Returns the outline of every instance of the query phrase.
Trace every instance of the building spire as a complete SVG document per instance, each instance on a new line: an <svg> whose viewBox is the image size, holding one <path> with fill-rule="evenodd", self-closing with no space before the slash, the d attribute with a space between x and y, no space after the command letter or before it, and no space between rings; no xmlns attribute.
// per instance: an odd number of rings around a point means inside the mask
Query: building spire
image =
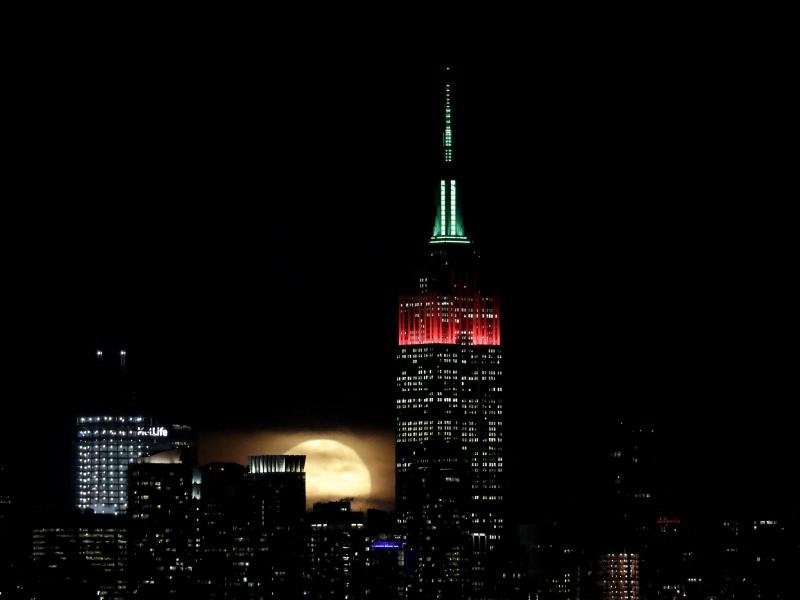
<svg viewBox="0 0 800 600"><path fill-rule="evenodd" d="M464 232L461 210L458 200L458 189L455 168L453 111L453 68L449 65L443 65L441 72L442 125L442 137L439 196L433 234L429 243L433 244L450 243L471 243Z"/></svg>

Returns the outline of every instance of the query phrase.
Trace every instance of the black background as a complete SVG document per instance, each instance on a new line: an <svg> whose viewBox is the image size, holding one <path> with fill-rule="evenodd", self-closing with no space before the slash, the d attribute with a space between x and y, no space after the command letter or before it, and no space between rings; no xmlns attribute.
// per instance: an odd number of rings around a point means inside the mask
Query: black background
<svg viewBox="0 0 800 600"><path fill-rule="evenodd" d="M14 48L6 78L6 189L2 223L6 452L28 473L26 494L67 499L70 421L84 400L97 339L125 340L137 374L140 406L194 420L200 429L247 426L391 429L396 299L433 226L437 140L436 68L444 60L457 66L460 106L456 130L467 232L482 248L490 283L502 293L506 355L508 468L515 509L521 521L548 512L569 495L588 495L593 459L605 434L603 418L633 412L654 416L669 443L668 477L685 504L725 512L756 505L766 512L798 503L790 484L796 459L791 404L795 399L796 323L794 236L785 72L779 50L734 34L730 39L667 33L652 41L646 30L633 37L566 27L510 47L483 51L391 54L371 44L346 50L333 43L311 53L247 37L247 44L223 43L212 34L183 37L137 33L27 38Z"/></svg>

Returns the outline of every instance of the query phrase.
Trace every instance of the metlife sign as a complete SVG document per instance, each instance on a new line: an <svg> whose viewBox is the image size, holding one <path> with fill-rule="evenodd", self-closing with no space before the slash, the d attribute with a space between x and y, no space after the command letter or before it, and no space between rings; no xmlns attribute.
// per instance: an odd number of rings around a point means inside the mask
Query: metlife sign
<svg viewBox="0 0 800 600"><path fill-rule="evenodd" d="M168 430L164 427L151 427L146 429L139 429L137 432L138 435L143 435L153 437L168 437Z"/></svg>
<svg viewBox="0 0 800 600"><path fill-rule="evenodd" d="M85 429L78 432L79 437L93 437L100 436L123 437L152 437L157 438L164 437L168 437L168 430L162 426L154 426L150 427L138 427L134 429L89 430Z"/></svg>

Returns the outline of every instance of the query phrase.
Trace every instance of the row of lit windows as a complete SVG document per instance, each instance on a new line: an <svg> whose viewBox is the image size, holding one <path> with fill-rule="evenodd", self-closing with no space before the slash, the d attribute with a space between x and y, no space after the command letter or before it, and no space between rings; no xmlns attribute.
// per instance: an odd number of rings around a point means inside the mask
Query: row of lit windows
<svg viewBox="0 0 800 600"><path fill-rule="evenodd" d="M405 405L419 405L418 408L424 408L432 404L451 403L458 403L460 399L451 397L439 397L423 396L425 397L411 398L398 398L397 401L398 406L402 407ZM462 402L468 405L474 403L468 399L461 399Z"/></svg>
<svg viewBox="0 0 800 600"><path fill-rule="evenodd" d="M413 346L409 347L405 346L400 348L401 354L416 354L425 355L431 358L434 354L433 350L425 346Z"/></svg>
<svg viewBox="0 0 800 600"><path fill-rule="evenodd" d="M160 428L151 428L149 429L127 430L82 430L78 431L78 437L83 438L90 437L94 438L101 437L128 437L132 438L157 437L166 437L166 429ZM115 440L108 440L112 442Z"/></svg>
<svg viewBox="0 0 800 600"><path fill-rule="evenodd" d="M427 298L401 301L398 305L402 308L439 307L452 307L457 309L462 308L471 308L471 306L463 307L464 304L470 305L475 302L475 298L466 296L466 297L441 296L433 300ZM486 297L479 299L483 302L488 302L492 300ZM492 309L484 307L479 309L484 312Z"/></svg>
<svg viewBox="0 0 800 600"><path fill-rule="evenodd" d="M453 414L453 410L448 410L441 407L441 403L450 404L457 404L459 400L450 398L437 398L436 400L429 398L397 399L397 409L403 411L422 410L426 413L435 406L447 414ZM462 400L461 402L464 416L478 417L477 402L467 402ZM484 411L484 414L491 416L501 416L504 412L501 410ZM502 437L499 431L497 433L498 437Z"/></svg>
<svg viewBox="0 0 800 600"><path fill-rule="evenodd" d="M498 469L502 468L502 464L497 462L485 462L481 463L472 463L473 469L478 470L482 468L487 469Z"/></svg>
<svg viewBox="0 0 800 600"><path fill-rule="evenodd" d="M102 489L114 489L124 493L126 478L116 479L111 479L105 478L102 480L96 479L89 481L84 480L79 485L79 489L89 489L93 490Z"/></svg>
<svg viewBox="0 0 800 600"><path fill-rule="evenodd" d="M97 465L105 464L112 465L127 465L139 456L132 453L128 455L119 454L118 456L111 455L107 458L105 454L103 457L99 457L96 453L93 458L82 458L78 459L78 463ZM121 460L126 458L131 460Z"/></svg>
<svg viewBox="0 0 800 600"><path fill-rule="evenodd" d="M79 448L79 455L91 456L90 455L96 456L100 454L105 455L110 455L114 454L123 455L132 455L138 452L140 453L145 450L151 447L150 445L119 445L115 444L103 445L98 444L92 445L83 444Z"/></svg>
<svg viewBox="0 0 800 600"><path fill-rule="evenodd" d="M471 317L477 316L495 318L499 317L496 308L490 304L486 297L480 300L485 304L476 309L474 306L475 298L457 298L453 300L418 300L411 302L400 302L400 309L413 309L422 310L422 312L415 312L414 315L419 316L439 315L444 314L453 313L465 315Z"/></svg>
<svg viewBox="0 0 800 600"><path fill-rule="evenodd" d="M136 423L143 422L144 418L140 416L128 417L119 417L103 416L101 417L81 417L77 420L81 423L102 422L111 422L115 421L120 422L125 422Z"/></svg>
<svg viewBox="0 0 800 600"><path fill-rule="evenodd" d="M151 446L148 444L127 444L120 440L116 441L112 440L104 440L103 443L98 443L92 444L91 441L85 440L86 441L81 441L79 447L81 451L92 450L104 450L121 451L127 449L131 451L145 449Z"/></svg>
<svg viewBox="0 0 800 600"><path fill-rule="evenodd" d="M403 382L409 381L422 383L423 381L432 380L434 379L433 375L419 374L407 375L404 373L396 378L398 382L402 381Z"/></svg>

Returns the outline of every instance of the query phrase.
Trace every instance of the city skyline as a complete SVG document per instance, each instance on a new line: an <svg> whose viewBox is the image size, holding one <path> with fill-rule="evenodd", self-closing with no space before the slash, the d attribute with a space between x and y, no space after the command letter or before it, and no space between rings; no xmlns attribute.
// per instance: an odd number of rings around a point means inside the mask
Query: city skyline
<svg viewBox="0 0 800 600"><path fill-rule="evenodd" d="M544 100L540 112L523 110L537 93L515 87L521 65L457 64L454 71L465 87L463 181L437 175L426 127L435 130L434 69L398 68L396 73L325 70L314 84L285 72L281 110L309 119L296 139L276 120L259 128L273 134L271 166L238 163L236 158L214 152L207 158L178 133L176 147L188 150L175 173L147 171L141 180L123 166L135 196L148 185L177 185L180 175L220 158L221 173L207 172L203 201L167 207L130 200L106 207L102 228L92 229L78 218L52 237L45 268L72 275L61 304L29 328L24 318L11 329L20 349L11 359L30 399L60 393L38 429L42 442L14 466L18 472L50 455L45 472L21 487L23 494L57 506L64 492L65 425L80 414L190 415L197 432L225 448L264 436L329 431L377 440L391 430L394 375L391 356L399 329L400 351L411 365L414 344L453 344L442 324L433 336L412 319L415 296L403 296L413 278L411 253L434 221L432 244L463 245L473 238L484 255L489 284L502 297L506 459L497 476L508 491L507 525L539 527L542 521L580 512L581 521L603 515L603 500L590 507L589 497L608 483L601 469L616 426L631 420L656 443L646 485L620 467L617 475L628 512L619 517L624 526L642 548L643 573L654 544L669 554L686 520L756 515L776 530L800 505L788 475L792 464L791 425L776 416L789 370L780 347L790 260L780 250L780 240L758 228L766 214L746 209L772 164L742 141L758 139L744 127L733 144L726 120L680 103L680 89L658 97L666 87L654 77L639 103L622 104L630 71L589 77L612 94L583 116L574 110L586 107L562 89ZM94 412L89 362L109 340L134 384L108 411ZM624 575L638 594L640 555L614 550L609 542L597 564L613 579ZM354 88L322 109L319 88L342 81ZM713 189L719 175L739 168L738 204L729 202L734 188ZM476 321L473 333L490 346L499 343L499 329ZM672 76L693 91L705 86L699 70ZM43 277L20 289L45 292L62 280ZM703 147L681 143L692 127L705 134ZM26 429L17 429L6 441L10 447L24 442ZM496 302L481 298L480 310L496 318ZM203 471L222 480L225 467L206 464ZM339 521L322 513L314 517L322 528ZM612 451L639 461L637 449ZM20 312L34 315L44 296ZM744 171L743 149L750 151L750 171ZM300 171L274 170L285 160ZM374 94L395 110L369 103ZM30 420L35 402L19 406ZM289 108L286 100L300 96L305 103ZM227 201L232 194L256 205ZM400 319L392 308L400 292ZM251 455L269 454L268 443ZM336 544L350 544L350 530ZM370 470L357 459L350 467ZM74 234L81 242L63 245ZM39 354L42 337L50 344Z"/></svg>
<svg viewBox="0 0 800 600"><path fill-rule="evenodd" d="M726 119L740 106L724 84L734 85L733 75L724 71L708 83L688 52L675 57L682 69L663 61L643 76L630 56L603 78L572 54L541 68L542 85L511 85L528 64L521 59L456 64L464 77L464 212L505 299L513 422L528 422L537 435L508 431L511 460L538 464L543 489L560 491L561 471L576 468L573 449L565 447L562 461L538 461L537 456L572 431L578 446L597 415L633 407L654 414L683 440L689 487L757 503L794 501L782 475L790 463L789 424L777 416L787 382L780 327L787 308L789 260L779 236L772 236L768 196L775 195L772 152L746 120L735 136ZM21 389L21 411L43 406L57 419L69 419L82 402L86 361L100 337L126 339L138 354L143 378L138 402L178 413L192 406L200 429L226 425L332 428L391 428L391 352L395 299L404 275L404 253L416 243L421 247L436 206L433 63L389 64L378 69L322 61L316 85L286 68L273 74L278 95L272 107L296 115L299 127L321 127L313 160L322 175L305 181L314 211L288 200L298 191L287 174L267 186L258 173L272 169L243 143L233 157L214 151L206 158L186 140L174 142L184 150L175 170L136 170L130 160L111 166L93 142L103 140L102 114L134 105L134 100L120 97L87 120L86 134L60 164L48 159L68 189L75 189L82 156L105 166L87 196L99 200L104 178L125 182L117 199L95 213L86 205L39 215L37 227L24 217L9 243L35 247L21 262L35 278L12 266L14 320L9 335L9 389ZM325 292L333 314L357 309L363 325L339 337L344 354L361 353L369 363L365 385L334 397L322 385L344 367L334 352L302 390L292 387L279 373L302 379L304 372L291 358L315 338L324 319L309 319L315 297ZM219 161L197 203L149 200L139 192L174 184L212 160ZM261 122L255 128L291 150L275 164L290 164L303 155L284 124ZM113 145L131 159L149 140L121 122ZM89 94L103 59L96 58L75 75ZM329 90L341 79L340 96L318 91L327 101L289 105L314 89ZM312 411L275 410L284 397L302 394ZM576 67L586 78L545 95L569 68ZM165 113L145 107L151 135L168 121ZM532 310L548 318L532 319L523 300L530 285L541 288ZM529 390L520 379L530 363L539 365L537 390ZM589 81L600 86L591 104L576 95ZM381 157L367 150L382 119ZM260 374L268 364L278 387L264 388ZM742 411L728 407L757 397L758 411ZM166 87L172 103L188 97L182 87ZM210 140L237 139L238 133L217 129ZM509 176L533 165L538 178ZM542 340L530 353L520 350L525 339ZM709 106L725 99L722 113L709 117ZM193 182L181 196L187 200L202 190ZM702 130L705 147L687 142ZM691 90L697 102L675 103ZM265 409L252 413L254 392ZM345 201L321 201L335 191ZM639 103L622 102L637 89ZM90 115L76 100L71 106L80 114ZM287 354L272 351L276 339ZM351 296L332 291L350 287Z"/></svg>
<svg viewBox="0 0 800 600"><path fill-rule="evenodd" d="M791 372L784 348L792 264L766 202L775 155L758 146L760 130L752 123L731 124L739 106L691 58L642 74L636 58L603 72L600 59L561 58L584 76L573 80L551 64L528 74L525 62L447 62L447 81L456 81L458 178L452 174L451 92L436 94L438 64L398 64L377 69L320 61L311 79L291 67L271 74L274 92L207 97L223 106L201 134L193 118L206 114L191 92L206 79L170 82L167 72L109 75L110 88L121 92L100 108L83 109L80 93L70 107L93 118L82 135L67 122L53 136L57 145L73 134L76 150L53 163L53 181L76 193L92 160L97 172L86 196L103 201L107 185L123 182L112 202L43 216L31 232L24 218L11 243L38 241L23 268L14 269L9 388L18 385L18 423L4 440L3 485L19 491L5 504L38 515L73 503L102 512L125 512L128 492L118 461L148 451L141 437L167 437L159 424L186 423L198 434L200 456L228 456L196 464L192 452L179 467L134 468L138 509L164 520L129 530L144 568L148 544L174 529L170 510L151 502L148 490L165 482L183 524L171 542L200 550L177 565L204 564L199 586L270 589L270 577L297 592L306 551L315 573L343 571L342 589L349 589L352 544L387 553L391 582L406 552L406 572L421 559L420 597L433 596L442 579L426 552L445 551L451 596L520 593L537 557L563 549L563 569L538 578L536 586L577 589L574 574L594 563L602 592L615 599L617 579L642 596L702 584L685 569L713 569L714 559L677 551L699 525L720 528L703 541L730 538L767 556L790 556L769 545L800 517L800 501L789 477L795 456L789 421L778 416ZM128 543L123 525L83 516L64 530L50 525L34 530L38 558L90 530ZM396 424L397 525L367 507L393 505L386 479L386 439ZM319 492L325 469L340 470L360 486L355 493ZM276 545L308 525L313 534L287 567ZM165 89L184 121L146 102L147 89ZM123 423L144 417L151 429L107 430L97 425L124 415ZM482 251L484 283L474 288L471 241ZM267 475L287 460L274 454L302 456L289 477ZM111 395L109 373L97 364L110 356L123 384ZM419 421L430 398L450 421ZM88 92L103 58L76 74ZM137 78L158 86L121 94ZM461 558L465 533L472 535L472 559ZM474 410L486 427L478 437L468 415ZM556 545L541 546L542 531L556 531ZM431 264L416 272L413 257L426 253ZM139 110L129 122L112 115L134 106ZM236 81L234 69L214 72L219 81ZM524 570L516 553L524 547L531 561ZM470 502L458 486L468 481L473 485ZM373 489L373 477L383 469L382 487ZM569 530L583 528L577 547ZM446 392L418 395L428 385ZM310 516L302 517L301 486ZM721 587L748 584L724 578ZM255 108L266 101L271 118ZM51 476L36 468L46 459Z"/></svg>

